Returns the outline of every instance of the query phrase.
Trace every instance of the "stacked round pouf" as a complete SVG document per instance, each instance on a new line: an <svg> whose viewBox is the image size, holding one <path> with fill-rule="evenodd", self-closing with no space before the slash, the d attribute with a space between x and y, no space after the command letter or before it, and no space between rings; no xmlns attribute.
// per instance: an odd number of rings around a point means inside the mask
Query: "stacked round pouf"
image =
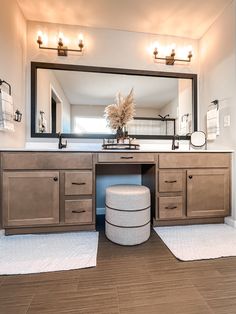
<svg viewBox="0 0 236 314"><path fill-rule="evenodd" d="M106 204L105 227L105 232L108 239L115 243L122 245L136 245L147 241L150 236L150 191L147 187L139 185L114 185L106 188Z"/></svg>

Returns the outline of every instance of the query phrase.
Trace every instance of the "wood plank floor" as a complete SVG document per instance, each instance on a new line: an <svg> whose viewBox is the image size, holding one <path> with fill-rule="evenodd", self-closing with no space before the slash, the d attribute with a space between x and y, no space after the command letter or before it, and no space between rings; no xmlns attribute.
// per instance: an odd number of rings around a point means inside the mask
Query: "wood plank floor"
<svg viewBox="0 0 236 314"><path fill-rule="evenodd" d="M226 258L211 260L191 262L179 262L168 250L157 235L153 231L149 241L141 245L133 247L124 247L112 244L105 237L102 229L99 236L98 264L96 268L29 275L7 276L0 276L0 314L7 314L61 313L96 314L131 313L150 314L154 313L167 314L236 314L236 258Z"/></svg>

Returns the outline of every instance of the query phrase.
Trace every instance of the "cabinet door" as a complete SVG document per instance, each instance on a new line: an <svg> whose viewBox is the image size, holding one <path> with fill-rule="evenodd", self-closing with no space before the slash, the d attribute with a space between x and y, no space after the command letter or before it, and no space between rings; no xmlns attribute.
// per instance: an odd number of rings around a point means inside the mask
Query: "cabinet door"
<svg viewBox="0 0 236 314"><path fill-rule="evenodd" d="M3 172L3 207L4 227L13 226L29 226L51 224L59 223L59 171L27 171L25 172Z"/></svg>
<svg viewBox="0 0 236 314"><path fill-rule="evenodd" d="M200 170L187 170L187 217L214 217L227 216L229 212L229 200L230 196L229 187L229 169L204 169Z"/></svg>

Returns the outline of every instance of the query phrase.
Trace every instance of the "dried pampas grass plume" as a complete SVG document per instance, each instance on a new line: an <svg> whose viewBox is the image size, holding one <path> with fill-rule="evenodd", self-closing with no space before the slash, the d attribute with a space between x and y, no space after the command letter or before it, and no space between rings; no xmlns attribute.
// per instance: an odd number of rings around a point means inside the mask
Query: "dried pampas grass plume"
<svg viewBox="0 0 236 314"><path fill-rule="evenodd" d="M133 87L127 97L123 97L120 93L117 94L116 99L116 103L114 104L108 105L105 109L105 117L107 121L107 125L112 129L116 130L125 126L128 122L132 120L135 113L135 109Z"/></svg>

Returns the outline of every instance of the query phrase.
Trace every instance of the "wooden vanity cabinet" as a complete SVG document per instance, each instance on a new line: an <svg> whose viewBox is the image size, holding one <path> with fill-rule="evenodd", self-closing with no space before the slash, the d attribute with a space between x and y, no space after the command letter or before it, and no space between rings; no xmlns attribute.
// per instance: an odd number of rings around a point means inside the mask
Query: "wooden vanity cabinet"
<svg viewBox="0 0 236 314"><path fill-rule="evenodd" d="M156 208L156 215L154 219L154 224L160 225L213 222L222 222L224 217L230 215L230 183L231 153L203 153L175 153L159 154L159 163Z"/></svg>
<svg viewBox="0 0 236 314"><path fill-rule="evenodd" d="M4 227L17 226L28 226L43 225L59 223L59 171L31 171L11 172L7 171L3 173L3 197L4 219L3 221Z"/></svg>
<svg viewBox="0 0 236 314"><path fill-rule="evenodd" d="M94 188L95 184L93 166L93 157L92 153L77 153L57 152L53 153L45 152L3 152L1 157L2 165L2 210L3 224L6 234L28 233L41 232L65 231L86 230L95 230L95 203Z"/></svg>
<svg viewBox="0 0 236 314"><path fill-rule="evenodd" d="M103 164L104 168L108 164L136 164L141 166L142 184L148 186L151 192L152 216L154 225L171 225L200 223L223 222L225 216L230 215L230 185L231 153L189 152L169 152L165 153L143 152L102 152L98 153L84 152L16 152L2 152L0 161L1 167L1 192L2 224L6 234L62 231L95 230L95 209L96 197L95 193L96 179L96 164Z"/></svg>

